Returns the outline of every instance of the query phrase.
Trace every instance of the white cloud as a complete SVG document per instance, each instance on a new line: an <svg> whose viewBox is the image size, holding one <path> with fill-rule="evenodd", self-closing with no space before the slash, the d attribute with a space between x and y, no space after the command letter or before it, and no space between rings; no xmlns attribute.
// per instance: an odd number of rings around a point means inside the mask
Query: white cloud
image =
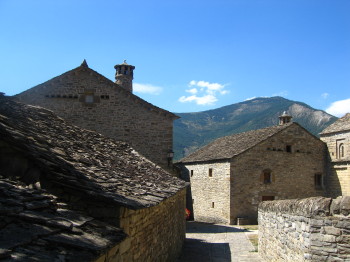
<svg viewBox="0 0 350 262"><path fill-rule="evenodd" d="M181 102L194 102L198 105L210 105L214 104L214 103L219 100L214 96L212 95L207 95L199 97L195 95L191 95L193 96L187 96L189 97L184 96L180 97L179 100Z"/></svg>
<svg viewBox="0 0 350 262"><path fill-rule="evenodd" d="M329 97L329 93L324 92L326 93L321 94L322 98L327 99Z"/></svg>
<svg viewBox="0 0 350 262"><path fill-rule="evenodd" d="M346 99L337 101L332 103L325 111L330 114L340 117L344 116L345 114L350 112L350 98Z"/></svg>
<svg viewBox="0 0 350 262"><path fill-rule="evenodd" d="M150 84L146 84L134 83L133 86L133 91L137 93L142 93L154 95L159 95L162 91L163 90L162 87L155 86Z"/></svg>
<svg viewBox="0 0 350 262"><path fill-rule="evenodd" d="M194 102L198 105L211 105L218 101L217 95L225 95L229 93L229 90L225 90L225 85L224 85L217 83L212 83L204 81L197 81L193 80L189 82L188 87L194 87L185 91L193 95L187 96L183 96L179 98L179 101L183 103L188 102Z"/></svg>
<svg viewBox="0 0 350 262"><path fill-rule="evenodd" d="M198 90L195 88L193 88L191 89L185 91L192 94L194 94L198 93Z"/></svg>

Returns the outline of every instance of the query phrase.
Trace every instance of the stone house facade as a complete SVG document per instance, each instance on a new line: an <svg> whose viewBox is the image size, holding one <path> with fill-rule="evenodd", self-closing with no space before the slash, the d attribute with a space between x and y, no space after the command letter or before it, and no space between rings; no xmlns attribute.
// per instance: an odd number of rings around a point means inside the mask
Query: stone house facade
<svg viewBox="0 0 350 262"><path fill-rule="evenodd" d="M49 110L39 107L22 104L7 97L0 95L0 228L1 258L5 261L52 261L54 257L58 261L96 261L100 262L129 261L175 261L180 254L185 236L185 199L186 183L167 172L138 153L127 144L69 124Z"/></svg>
<svg viewBox="0 0 350 262"><path fill-rule="evenodd" d="M179 161L177 165L181 168L183 178L191 183L190 194L187 198L192 205L187 207L191 209L195 220L201 221L227 223L233 224L238 223L244 219L256 224L259 203L266 200L299 198L323 195L324 191L323 178L325 174L325 157L326 145L298 124L290 121L290 116L282 115L279 125L220 138Z"/></svg>
<svg viewBox="0 0 350 262"><path fill-rule="evenodd" d="M63 74L27 90L17 95L16 98L20 101L28 104L40 106L52 110L56 114L71 123L85 129L92 130L117 140L126 142L147 158L164 168L168 168L169 164L168 154L172 151L173 144L173 121L179 117L172 113L157 107L145 101L132 93L132 89L133 71L135 67L124 62L115 66L116 71L115 82L110 80L93 70L89 68L85 60L80 66Z"/></svg>
<svg viewBox="0 0 350 262"><path fill-rule="evenodd" d="M328 148L328 164L327 187L327 194L334 198L338 196L350 196L350 112L343 117L339 119L320 133L320 139L326 143Z"/></svg>

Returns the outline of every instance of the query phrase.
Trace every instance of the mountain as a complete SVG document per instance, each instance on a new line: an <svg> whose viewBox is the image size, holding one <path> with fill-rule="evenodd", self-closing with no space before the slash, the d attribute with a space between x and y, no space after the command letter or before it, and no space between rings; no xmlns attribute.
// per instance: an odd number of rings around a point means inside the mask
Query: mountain
<svg viewBox="0 0 350 262"><path fill-rule="evenodd" d="M269 98L257 98L211 110L193 113L177 113L175 114L182 117L174 122L174 143L175 161L185 156L219 137L262 128L278 124L278 117L285 111L293 117L292 121L299 123L310 132L317 136L325 128L337 120L337 118L323 111L314 109L306 104L301 102L293 101L280 97L273 97Z"/></svg>

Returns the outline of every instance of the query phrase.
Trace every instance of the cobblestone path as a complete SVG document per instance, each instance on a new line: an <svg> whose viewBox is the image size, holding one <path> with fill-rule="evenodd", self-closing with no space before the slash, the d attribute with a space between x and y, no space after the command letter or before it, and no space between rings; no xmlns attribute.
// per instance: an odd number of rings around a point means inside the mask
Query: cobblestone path
<svg viewBox="0 0 350 262"><path fill-rule="evenodd" d="M177 260L179 262L227 262L231 261L238 262L252 262L261 261L257 253L247 237L245 231L236 227L228 225L212 224L196 222L187 222L187 228L186 239L181 257Z"/></svg>

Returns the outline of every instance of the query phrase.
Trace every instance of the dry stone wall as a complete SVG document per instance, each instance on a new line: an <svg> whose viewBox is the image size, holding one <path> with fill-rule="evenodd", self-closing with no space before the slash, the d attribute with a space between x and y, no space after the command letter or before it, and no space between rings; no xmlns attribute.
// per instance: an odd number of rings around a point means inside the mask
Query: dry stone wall
<svg viewBox="0 0 350 262"><path fill-rule="evenodd" d="M259 205L259 254L264 261L350 261L350 197L344 196L336 199L317 197L302 199L270 201L264 202Z"/></svg>

